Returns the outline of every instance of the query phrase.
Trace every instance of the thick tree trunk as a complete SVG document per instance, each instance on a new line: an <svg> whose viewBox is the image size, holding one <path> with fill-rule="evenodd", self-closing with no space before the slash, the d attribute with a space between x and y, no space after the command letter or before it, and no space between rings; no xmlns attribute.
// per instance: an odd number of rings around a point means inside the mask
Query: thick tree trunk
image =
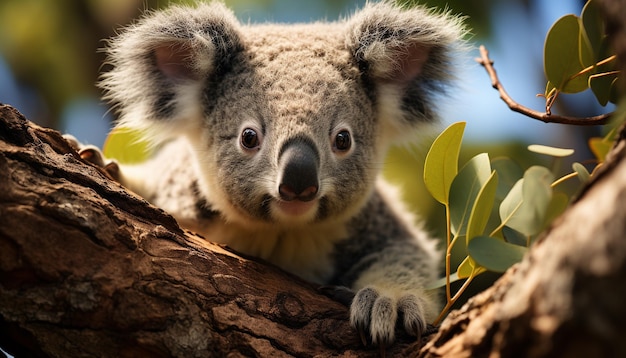
<svg viewBox="0 0 626 358"><path fill-rule="evenodd" d="M17 356L96 357L297 356L377 356L380 351L371 347L363 347L356 332L349 326L347 307L318 293L313 286L268 265L240 257L224 248L180 228L172 217L125 190L94 167L82 161L57 132L30 124L10 106L0 106L0 347ZM403 355L419 348L405 336L398 345L388 349L388 355Z"/></svg>

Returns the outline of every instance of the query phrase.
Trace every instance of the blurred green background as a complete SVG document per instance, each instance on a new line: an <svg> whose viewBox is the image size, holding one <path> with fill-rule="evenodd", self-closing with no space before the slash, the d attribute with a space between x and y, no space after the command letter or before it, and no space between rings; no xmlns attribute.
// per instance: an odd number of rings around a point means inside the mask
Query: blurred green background
<svg viewBox="0 0 626 358"><path fill-rule="evenodd" d="M144 10L167 6L171 2L164 0L0 0L0 102L15 106L30 119L40 124L74 134L81 141L101 146L115 116L100 100L100 92L94 85L100 73L107 70L101 50L106 44L106 39L141 15ZM534 96L545 89L542 60L543 43L547 30L556 19L568 13L579 14L585 1L575 0L460 0L438 1L423 1L430 6L449 9L452 13L467 16L472 32L470 43L475 49L482 43L487 46L503 83L511 96L521 103L540 110L544 104L542 99ZM550 165L546 158L527 152L526 144L533 143L575 148L578 154L570 160L583 161L592 157L586 148L587 137L600 134L599 128L580 128L545 124L509 111L492 88L483 69L472 60L479 54L475 50L460 60L460 85L450 98L442 99L441 110L444 120L439 129L455 121L468 121L461 164L477 153L487 151L491 157L510 156L525 168L534 163ZM416 140L416 144L392 151L386 163L386 175L391 181L403 184L403 192L412 210L423 217L426 227L440 238L444 235L444 211L442 206L434 202L424 189L422 181L423 157L437 131ZM331 21L349 15L364 4L366 0L330 0L318 1L274 0L226 0L242 22L303 22L324 19ZM563 96L555 108L557 113L583 116L598 114L612 109L599 107L589 92L578 95ZM570 164L564 163L562 171L566 171Z"/></svg>

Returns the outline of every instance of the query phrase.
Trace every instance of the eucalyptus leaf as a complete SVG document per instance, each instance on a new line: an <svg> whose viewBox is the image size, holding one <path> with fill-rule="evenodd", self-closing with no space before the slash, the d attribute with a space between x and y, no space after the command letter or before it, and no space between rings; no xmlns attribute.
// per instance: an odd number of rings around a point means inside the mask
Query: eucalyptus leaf
<svg viewBox="0 0 626 358"><path fill-rule="evenodd" d="M565 211L569 203L569 197L565 193L559 192L554 192L551 200L546 211L543 228L545 229L548 226L559 216Z"/></svg>
<svg viewBox="0 0 626 358"><path fill-rule="evenodd" d="M445 286L447 282L447 280L445 276L440 278L426 286L425 290L432 290L440 288ZM450 283L458 281L464 278L459 277L457 272L450 274Z"/></svg>
<svg viewBox="0 0 626 358"><path fill-rule="evenodd" d="M491 166L498 174L498 183L496 193L496 199L503 200L516 182L523 177L524 171L516 162L507 157L499 157L493 159L491 162Z"/></svg>
<svg viewBox="0 0 626 358"><path fill-rule="evenodd" d="M566 93L576 93L584 90L588 88L587 81L588 76L577 76L584 68L579 59L580 32L581 30L578 16L572 15L565 15L556 21L550 29L546 37L544 45L544 69L547 79L551 83L560 91Z"/></svg>
<svg viewBox="0 0 626 358"><path fill-rule="evenodd" d="M468 256L461 262L458 267L457 272L458 277L462 279L467 278L471 275L475 268L475 264L473 260Z"/></svg>
<svg viewBox="0 0 626 358"><path fill-rule="evenodd" d="M516 183L500 205L499 213L502 223L518 231L527 236L531 236L539 232L542 228L548 207L552 198L552 192L551 183L553 180L553 176L547 168L539 166L533 166L526 171L523 178Z"/></svg>
<svg viewBox="0 0 626 358"><path fill-rule="evenodd" d="M527 248L517 245L510 244L499 239L486 236L479 236L472 240L468 246L468 250L472 259L479 265L493 272L504 272L515 263L520 262L527 251Z"/></svg>
<svg viewBox="0 0 626 358"><path fill-rule="evenodd" d="M590 174L585 167L581 164L577 162L576 162L572 164L572 169L576 172L581 183L586 183L588 182L590 178Z"/></svg>
<svg viewBox="0 0 626 358"><path fill-rule="evenodd" d="M581 30L579 34L579 60L583 68L589 67L595 65L596 61L596 55L587 36L587 34L581 24Z"/></svg>
<svg viewBox="0 0 626 358"><path fill-rule="evenodd" d="M498 180L497 172L493 171L480 190L473 205L467 226L467 230L466 237L469 242L475 237L483 234L488 221L490 217L495 200Z"/></svg>
<svg viewBox="0 0 626 358"><path fill-rule="evenodd" d="M618 76L616 73L599 73L589 77L589 86L597 100L600 105L604 106L611 101L612 97L612 91L614 83Z"/></svg>
<svg viewBox="0 0 626 358"><path fill-rule="evenodd" d="M466 163L452 182L450 190L450 211L451 227L452 233L456 236L465 235L468 221L470 217L472 208L481 189L490 177L492 171L487 153L481 153L476 156Z"/></svg>
<svg viewBox="0 0 626 358"><path fill-rule="evenodd" d="M600 163L604 162L607 155L610 151L613 145L612 141L606 140L603 138L593 137L588 140L588 144L590 149L596 158Z"/></svg>
<svg viewBox="0 0 626 358"><path fill-rule="evenodd" d="M103 153L105 157L116 160L122 164L135 164L143 162L150 158L153 151L151 146L148 141L144 140L145 136L142 131L124 127L117 127L110 132L105 141L103 148Z"/></svg>
<svg viewBox="0 0 626 358"><path fill-rule="evenodd" d="M529 241L527 236L507 226L504 226L502 230L503 235L506 241L509 243L516 245L523 246L527 246Z"/></svg>
<svg viewBox="0 0 626 358"><path fill-rule="evenodd" d="M445 205L449 204L449 195L451 183L457 174L458 168L458 159L466 122L458 122L451 125L442 132L434 141L426 157L424 167L424 180L426 188L436 200Z"/></svg>
<svg viewBox="0 0 626 358"><path fill-rule="evenodd" d="M609 102L616 104L618 103L621 97L621 93L619 83L619 78L616 77L612 82L611 85L611 93L610 97Z"/></svg>
<svg viewBox="0 0 626 358"><path fill-rule="evenodd" d="M595 59L594 61L597 62L601 47L604 35L604 30L605 26L601 9L597 1L598 0L588 0L581 13L581 18L583 30L582 32L585 33L593 52Z"/></svg>
<svg viewBox="0 0 626 358"><path fill-rule="evenodd" d="M528 150L537 153L551 156L556 157L566 157L574 154L574 149L560 148L554 147L536 144L528 145Z"/></svg>

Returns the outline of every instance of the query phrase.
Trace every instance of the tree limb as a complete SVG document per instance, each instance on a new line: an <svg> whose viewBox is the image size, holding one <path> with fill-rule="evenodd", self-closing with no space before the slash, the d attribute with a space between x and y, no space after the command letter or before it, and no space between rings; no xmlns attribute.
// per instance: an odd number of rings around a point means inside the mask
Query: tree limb
<svg viewBox="0 0 626 358"><path fill-rule="evenodd" d="M475 60L483 66L484 66L491 80L492 87L498 91L502 99L512 111L520 113L528 117L542 121L546 123L555 123L573 125L602 125L607 123L613 113L609 113L590 117L576 117L556 115L549 113L537 111L524 106L513 100L507 93L499 79L493 66L493 60L490 59L488 51L482 44L479 49L481 56Z"/></svg>
<svg viewBox="0 0 626 358"><path fill-rule="evenodd" d="M297 356L377 357L380 351L373 347L363 347L356 332L349 326L347 307L318 293L315 287L269 265L239 256L192 233L182 230L172 217L126 190L80 158L57 132L28 123L14 108L0 105L0 347L17 357L76 356L118 357ZM414 338L401 336L398 344L388 349L388 356L402 356L417 349Z"/></svg>

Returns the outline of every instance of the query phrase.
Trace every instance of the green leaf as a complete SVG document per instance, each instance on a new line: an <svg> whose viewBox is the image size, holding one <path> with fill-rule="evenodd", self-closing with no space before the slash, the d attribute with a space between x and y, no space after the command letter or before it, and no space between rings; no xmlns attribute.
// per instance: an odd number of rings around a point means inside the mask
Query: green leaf
<svg viewBox="0 0 626 358"><path fill-rule="evenodd" d="M575 151L572 149L560 148L542 145L534 144L527 147L529 151L537 153L551 156L556 157L564 157L572 155Z"/></svg>
<svg viewBox="0 0 626 358"><path fill-rule="evenodd" d="M470 241L475 237L483 234L484 230L490 217L495 200L498 178L497 174L494 170L485 183L484 183L477 196L471 211L467 226L467 231L466 238Z"/></svg>
<svg viewBox="0 0 626 358"><path fill-rule="evenodd" d="M565 211L569 203L569 196L561 192L554 192L545 214L544 225L543 224L544 230L548 226L559 216Z"/></svg>
<svg viewBox="0 0 626 358"><path fill-rule="evenodd" d="M451 184L450 193L450 216L452 233L456 236L466 235L465 233L472 208L481 189L491 176L491 168L488 155L484 152L476 156L466 163Z"/></svg>
<svg viewBox="0 0 626 358"><path fill-rule="evenodd" d="M523 176L524 172L522 168L515 162L509 158L505 157L500 157L492 160L491 163L492 169L498 173L498 184L496 194L496 198L499 200L503 200L516 182Z"/></svg>
<svg viewBox="0 0 626 358"><path fill-rule="evenodd" d="M588 75L575 76L585 68L580 61L580 32L581 30L579 20L575 15L565 15L555 22L548 32L544 45L544 69L547 79L560 91L566 93L576 93L587 89L587 81Z"/></svg>
<svg viewBox="0 0 626 358"><path fill-rule="evenodd" d="M613 141L605 140L605 138L594 137L589 139L588 143L591 151L599 162L604 162L607 155L610 151L613 145Z"/></svg>
<svg viewBox="0 0 626 358"><path fill-rule="evenodd" d="M144 133L138 130L122 127L117 127L110 132L105 141L103 148L103 153L105 157L115 159L122 164L134 164L144 162L152 155L152 148L146 139Z"/></svg>
<svg viewBox="0 0 626 358"><path fill-rule="evenodd" d="M448 205L449 199L450 186L458 171L458 158L466 122L458 122L451 125L438 136L433 143L426 157L424 167L424 180L426 188L436 200L445 205Z"/></svg>
<svg viewBox="0 0 626 358"><path fill-rule="evenodd" d="M556 87L549 81L546 82L546 87L545 91L544 96L546 99L550 97L556 89Z"/></svg>
<svg viewBox="0 0 626 358"><path fill-rule="evenodd" d="M580 23L581 29L579 35L579 60L583 68L589 67L595 65L596 61L596 57L590 42L585 31Z"/></svg>
<svg viewBox="0 0 626 358"><path fill-rule="evenodd" d="M475 261L479 265L493 272L504 272L515 263L520 262L527 251L527 248L521 246L510 244L499 239L486 236L479 236L471 241L468 248L470 255Z"/></svg>
<svg viewBox="0 0 626 358"><path fill-rule="evenodd" d="M425 290L432 290L443 287L445 286L447 281L445 276L441 278L440 278L426 286ZM460 280L464 278L462 278L457 275L459 274L455 272L450 275L450 283L455 282Z"/></svg>
<svg viewBox="0 0 626 358"><path fill-rule="evenodd" d="M523 178L516 183L501 204L499 212L502 223L518 231L527 236L531 236L537 233L542 229L548 206L552 198L552 192L551 183L553 180L553 176L547 168L539 166L533 166L526 171Z"/></svg>
<svg viewBox="0 0 626 358"><path fill-rule="evenodd" d="M612 81L611 86L611 93L610 97L609 102L616 104L619 102L620 98L622 98L619 83L619 78L616 78Z"/></svg>
<svg viewBox="0 0 626 358"><path fill-rule="evenodd" d="M467 278L471 275L473 270L474 270L475 264L472 259L468 256L461 262L457 270L457 273L458 277L462 279Z"/></svg>
<svg viewBox="0 0 626 358"><path fill-rule="evenodd" d="M597 62L601 49L604 36L605 36L604 31L605 26L601 9L596 0L588 0L581 13L582 31L581 32L585 34L594 55L594 63Z"/></svg>
<svg viewBox="0 0 626 358"><path fill-rule="evenodd" d="M583 184L589 181L590 178L590 174L585 167L581 164L577 162L576 162L572 164L572 169L577 173L578 177L578 178Z"/></svg>
<svg viewBox="0 0 626 358"><path fill-rule="evenodd" d="M502 230L503 235L506 241L512 244L518 245L520 246L524 246L524 247L528 245L528 237L517 231L507 226L504 226Z"/></svg>
<svg viewBox="0 0 626 358"><path fill-rule="evenodd" d="M605 106L612 98L612 91L615 81L618 77L618 73L599 73L589 77L589 85L599 104Z"/></svg>

